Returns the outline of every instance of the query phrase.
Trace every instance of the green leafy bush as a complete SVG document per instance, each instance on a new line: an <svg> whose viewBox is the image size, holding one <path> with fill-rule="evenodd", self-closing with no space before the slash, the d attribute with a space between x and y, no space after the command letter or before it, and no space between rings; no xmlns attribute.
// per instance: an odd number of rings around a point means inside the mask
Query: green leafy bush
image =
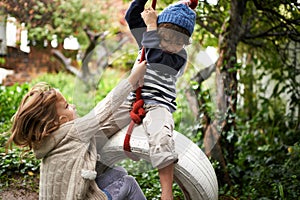
<svg viewBox="0 0 300 200"><path fill-rule="evenodd" d="M16 111L21 100L24 94L28 91L29 87L29 85L28 84L18 85L20 84L16 84L10 87L0 86L0 114L1 112L0 121L1 125L7 121L9 121Z"/></svg>
<svg viewBox="0 0 300 200"><path fill-rule="evenodd" d="M39 168L38 166L39 166L40 161L36 160L31 152L24 153L21 149L17 148L13 148L15 149L10 150L6 153L1 153L0 164L0 176L4 176L4 175L8 177L13 175L16 174L20 174L24 175L33 173L38 172Z"/></svg>
<svg viewBox="0 0 300 200"><path fill-rule="evenodd" d="M7 131L8 132L11 126L11 119L12 117L15 113L19 105L24 94L28 92L29 86L28 84L18 85L20 84L15 84L15 85L8 87L0 86L0 114L1 112L0 119L0 146L4 147L8 137ZM4 148L0 149L0 153L4 151Z"/></svg>
<svg viewBox="0 0 300 200"><path fill-rule="evenodd" d="M14 146L12 150L8 150L8 153L6 153L6 143L9 136L9 132L11 125L11 119L18 107L21 101L23 96L27 93L30 87L28 83L26 83L21 85L17 84L9 87L0 86L0 110L1 114L0 121L0 180L0 188L9 187L14 180L17 176L23 176L27 183L31 182L34 178L33 175L38 173L39 167L39 161L34 158L31 152L25 153L20 149Z"/></svg>
<svg viewBox="0 0 300 200"><path fill-rule="evenodd" d="M141 160L137 162L127 159L128 160L124 160L119 164L121 165L127 170L130 175L134 176L142 189L147 199L160 199L161 190L161 186L159 181L158 170L153 168L150 163L147 162L143 160ZM179 186L175 183L173 185L173 193L174 199L184 199L183 193L181 191Z"/></svg>
<svg viewBox="0 0 300 200"><path fill-rule="evenodd" d="M107 69L99 78L99 83L98 90L88 90L88 89L79 78L77 78L69 74L61 72L57 74L46 74L39 77L35 79L31 82L31 86L38 82L46 82L53 87L58 89L65 97L68 102L72 104L76 105L76 109L79 116L82 116L86 114L100 101L115 87L122 78L122 73L111 69Z"/></svg>
<svg viewBox="0 0 300 200"><path fill-rule="evenodd" d="M300 183L299 179L300 175L300 170L298 166L300 165L299 142L299 130L288 126L289 122L294 121L285 114L285 105L271 99L264 99L262 106L251 119L247 120L243 116L244 113L240 112L236 122L238 126L236 133L239 138L235 145L236 149L236 154L234 163L228 163L228 169L233 181L233 188L227 188L225 187L221 189L221 194L229 194L233 196L239 197L239 199L297 199L300 195L299 187Z"/></svg>

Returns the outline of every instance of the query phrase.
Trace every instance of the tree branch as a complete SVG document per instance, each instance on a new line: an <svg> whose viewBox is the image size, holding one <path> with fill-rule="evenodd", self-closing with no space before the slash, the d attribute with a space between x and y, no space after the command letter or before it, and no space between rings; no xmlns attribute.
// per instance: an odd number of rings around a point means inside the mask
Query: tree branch
<svg viewBox="0 0 300 200"><path fill-rule="evenodd" d="M300 25L300 18L293 19L289 19L282 15L278 12L269 8L265 7L263 7L262 3L257 1L258 0L253 0L255 7L259 10L263 12L262 15L266 15L271 14L268 18L272 19L272 22L279 22L278 26L274 26L267 30L261 33L255 34L256 35L247 34L245 35L246 39L252 39L264 37L278 37L287 36L291 39L295 41L299 41L300 39L300 33L296 27Z"/></svg>
<svg viewBox="0 0 300 200"><path fill-rule="evenodd" d="M216 67L216 63L214 63L205 68L199 71L192 79L194 81L195 81L200 84L204 81L208 79L211 75L214 71L215 73Z"/></svg>
<svg viewBox="0 0 300 200"><path fill-rule="evenodd" d="M71 65L71 60L70 58L66 58L60 51L53 49L51 51L55 57L59 59L63 64L67 70L75 75L79 78L82 79L82 74L78 69Z"/></svg>
<svg viewBox="0 0 300 200"><path fill-rule="evenodd" d="M215 31L217 30L216 27L214 27L207 25L204 23L206 20L207 19L203 19L203 21L201 17L197 17L196 19L196 23L200 25L201 27L205 29L217 38L219 37L219 34ZM212 23L207 23L210 24L214 24ZM220 23L222 24L221 21Z"/></svg>

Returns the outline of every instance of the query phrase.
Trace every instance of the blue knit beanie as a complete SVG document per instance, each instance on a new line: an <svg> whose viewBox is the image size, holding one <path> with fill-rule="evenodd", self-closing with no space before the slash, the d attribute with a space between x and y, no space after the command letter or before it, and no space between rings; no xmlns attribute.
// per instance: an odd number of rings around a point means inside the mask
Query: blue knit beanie
<svg viewBox="0 0 300 200"><path fill-rule="evenodd" d="M186 29L190 34L190 36L191 36L194 30L196 15L194 11L186 5L182 3L176 3L167 7L158 15L158 19L157 23L159 24L164 23L171 23L179 26Z"/></svg>

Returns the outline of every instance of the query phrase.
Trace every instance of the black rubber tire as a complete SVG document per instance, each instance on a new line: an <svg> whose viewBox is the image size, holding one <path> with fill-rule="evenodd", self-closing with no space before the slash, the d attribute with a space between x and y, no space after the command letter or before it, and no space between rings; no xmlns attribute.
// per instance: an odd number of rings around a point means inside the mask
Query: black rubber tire
<svg viewBox="0 0 300 200"><path fill-rule="evenodd" d="M218 200L218 185L215 172L210 162L207 157L199 147L186 137L177 131L174 131L175 150L178 154L179 161L175 164L174 179L181 189L184 195L186 200ZM105 165L110 166L124 159L128 159L123 150L123 144L127 129L126 127L113 136L105 145L99 154L101 155L101 163ZM136 126L133 131L130 142L132 152L140 158L149 162L149 156L148 151L149 147L146 135L142 126Z"/></svg>

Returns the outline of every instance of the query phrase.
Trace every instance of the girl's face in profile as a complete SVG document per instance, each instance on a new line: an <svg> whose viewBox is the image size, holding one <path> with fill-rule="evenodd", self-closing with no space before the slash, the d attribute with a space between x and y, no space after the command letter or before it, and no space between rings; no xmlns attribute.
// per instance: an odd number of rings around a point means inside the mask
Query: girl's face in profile
<svg viewBox="0 0 300 200"><path fill-rule="evenodd" d="M63 95L58 91L57 92L57 98L56 107L57 113L59 117L60 122L63 123L74 120L76 117L77 119L76 108L74 105L68 103Z"/></svg>

